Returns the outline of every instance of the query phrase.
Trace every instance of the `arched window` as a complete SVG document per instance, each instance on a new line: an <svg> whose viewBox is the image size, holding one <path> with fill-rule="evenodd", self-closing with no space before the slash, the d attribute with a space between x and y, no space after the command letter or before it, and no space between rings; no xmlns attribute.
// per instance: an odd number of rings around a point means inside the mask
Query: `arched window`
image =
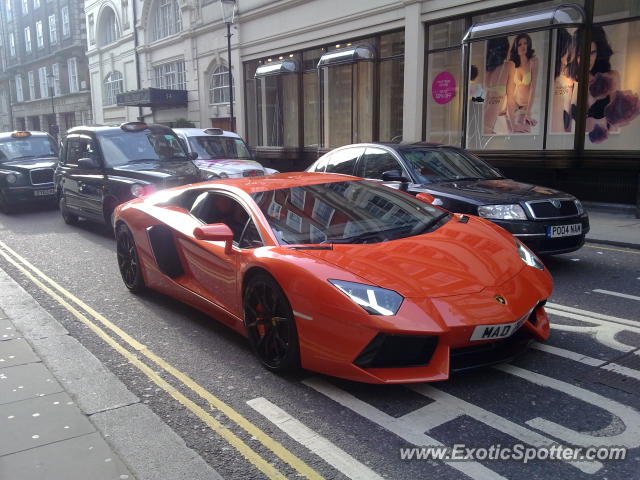
<svg viewBox="0 0 640 480"><path fill-rule="evenodd" d="M118 71L113 71L108 74L105 78L104 83L104 92L103 105L113 105L117 103L117 94L122 93L124 89L123 80L123 75Z"/></svg>
<svg viewBox="0 0 640 480"><path fill-rule="evenodd" d="M209 91L209 103L212 104L229 103L229 71L226 65L218 65L213 68L210 76ZM234 79L232 78L233 85L235 85Z"/></svg>
<svg viewBox="0 0 640 480"><path fill-rule="evenodd" d="M176 0L157 0L152 15L152 41L158 40L178 33L182 31L181 13L178 4Z"/></svg>
<svg viewBox="0 0 640 480"><path fill-rule="evenodd" d="M98 27L98 46L104 46L114 42L120 37L117 19L115 13L112 8L108 7L103 10L100 16Z"/></svg>

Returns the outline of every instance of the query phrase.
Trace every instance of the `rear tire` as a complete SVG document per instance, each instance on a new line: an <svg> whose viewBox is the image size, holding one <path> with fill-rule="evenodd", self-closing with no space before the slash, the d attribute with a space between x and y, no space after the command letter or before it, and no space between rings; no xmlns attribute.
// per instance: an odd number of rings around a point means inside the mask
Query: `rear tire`
<svg viewBox="0 0 640 480"><path fill-rule="evenodd" d="M116 229L116 236L117 256L118 264L123 281L126 287L133 293L140 293L146 289L135 242L132 234L129 228L123 224L119 224Z"/></svg>
<svg viewBox="0 0 640 480"><path fill-rule="evenodd" d="M244 323L252 349L266 369L276 373L282 373L298 370L300 366L300 354L298 334L292 309L282 289L275 279L265 272L257 274L250 279L246 286L243 297L244 315Z"/></svg>
<svg viewBox="0 0 640 480"><path fill-rule="evenodd" d="M69 211L66 205L66 199L64 195L65 194L61 194L59 202L59 208L61 212L62 217L65 223L69 225L75 225L79 222L79 217Z"/></svg>

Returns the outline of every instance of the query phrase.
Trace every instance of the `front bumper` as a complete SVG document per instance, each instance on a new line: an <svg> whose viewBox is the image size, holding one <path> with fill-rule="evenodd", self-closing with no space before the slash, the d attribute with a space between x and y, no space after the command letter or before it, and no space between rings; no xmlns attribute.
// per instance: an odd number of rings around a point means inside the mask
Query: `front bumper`
<svg viewBox="0 0 640 480"><path fill-rule="evenodd" d="M508 231L522 242L537 254L542 255L559 254L574 251L582 247L585 241L585 237L590 228L588 216L585 214L580 216L558 219L534 220L497 220L491 219L491 221ZM582 223L582 234L557 238L550 238L547 234L547 227L552 226L569 225Z"/></svg>
<svg viewBox="0 0 640 480"><path fill-rule="evenodd" d="M28 203L35 202L50 201L56 198L54 183L41 184L36 186L30 185L8 186L2 186L1 193L6 201L11 204Z"/></svg>
<svg viewBox="0 0 640 480"><path fill-rule="evenodd" d="M531 340L545 341L549 336L550 325L542 302L551 295L551 280L549 274L526 266L521 272L501 285L487 288L477 293L429 299L406 298L396 316L383 317L369 316L367 326L352 318L342 322L335 319L342 314L327 305L324 318L316 318L313 322L297 323L300 333L302 366L307 369L346 379L368 383L414 383L446 380L452 372L479 367L508 360L525 350ZM471 341L474 329L482 325L505 325L524 318L524 323L510 336L504 339ZM506 305L496 301L496 295L508 299ZM330 333L331 343L324 341Z"/></svg>

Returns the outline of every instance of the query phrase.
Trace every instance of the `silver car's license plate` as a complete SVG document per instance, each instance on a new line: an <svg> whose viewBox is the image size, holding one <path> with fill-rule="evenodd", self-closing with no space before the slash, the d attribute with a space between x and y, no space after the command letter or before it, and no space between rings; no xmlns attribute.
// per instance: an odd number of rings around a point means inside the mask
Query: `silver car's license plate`
<svg viewBox="0 0 640 480"><path fill-rule="evenodd" d="M547 238L557 238L570 236L581 235L582 233L582 223L577 224L561 225L551 226L547 226Z"/></svg>
<svg viewBox="0 0 640 480"><path fill-rule="evenodd" d="M55 189L52 188L50 189L34 190L34 196L50 196L55 195Z"/></svg>

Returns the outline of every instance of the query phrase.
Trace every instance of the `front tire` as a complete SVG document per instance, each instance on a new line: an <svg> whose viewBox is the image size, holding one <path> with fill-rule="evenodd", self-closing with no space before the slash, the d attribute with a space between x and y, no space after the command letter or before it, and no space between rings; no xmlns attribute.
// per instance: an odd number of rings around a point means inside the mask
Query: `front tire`
<svg viewBox="0 0 640 480"><path fill-rule="evenodd" d="M7 214L13 213L14 210L13 205L11 205L5 196L4 193L0 192L0 212Z"/></svg>
<svg viewBox="0 0 640 480"><path fill-rule="evenodd" d="M123 281L126 287L133 293L140 293L146 289L134 239L132 233L126 225L120 224L116 229L116 236L117 256L118 264Z"/></svg>
<svg viewBox="0 0 640 480"><path fill-rule="evenodd" d="M254 352L258 357L265 368L273 372L280 373L294 371L300 369L300 358L299 341L295 321L291 307L282 289L273 277L265 273L259 273L252 277L245 287L243 300L244 312L244 321L250 343Z"/></svg>

